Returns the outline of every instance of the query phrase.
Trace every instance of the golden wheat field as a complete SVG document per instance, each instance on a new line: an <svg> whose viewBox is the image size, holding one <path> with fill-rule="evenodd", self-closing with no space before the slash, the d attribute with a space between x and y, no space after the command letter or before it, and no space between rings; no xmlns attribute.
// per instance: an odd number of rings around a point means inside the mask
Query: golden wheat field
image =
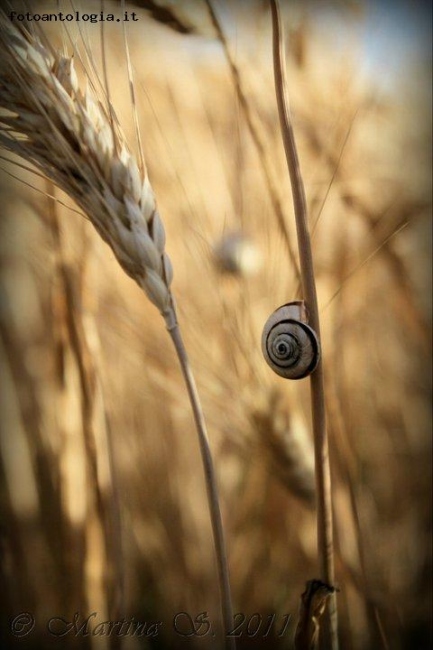
<svg viewBox="0 0 433 650"><path fill-rule="evenodd" d="M186 648L219 650L220 604L205 485L194 423L179 365L161 315L122 269L110 249L69 198L20 159L1 150L1 311L1 631L3 648L124 650ZM292 649L300 600L307 581L317 577L314 459L308 379L291 382L274 375L263 359L260 340L265 319L281 304L301 298L291 191L278 120L272 67L270 10L267 1L211 0L221 29L217 31L206 0L126 2L131 21L29 22L53 47L74 55L81 82L89 69L107 91L132 150L138 154L124 40L127 35L144 157L166 232L166 248L174 268L173 294L206 419L220 493L235 616L232 628L239 648ZM340 646L343 650L425 650L431 644L431 65L425 4L351 1L306 2L282 0L289 93L308 207L320 312L334 514L335 560ZM124 15L121 2L48 1L12 4L15 12Z"/></svg>

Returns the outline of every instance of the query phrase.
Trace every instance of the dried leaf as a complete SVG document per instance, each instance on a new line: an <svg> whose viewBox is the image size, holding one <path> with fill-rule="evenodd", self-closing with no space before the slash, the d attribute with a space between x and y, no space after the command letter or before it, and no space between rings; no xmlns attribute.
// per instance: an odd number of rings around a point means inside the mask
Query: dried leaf
<svg viewBox="0 0 433 650"><path fill-rule="evenodd" d="M320 631L320 620L325 610L327 601L330 595L335 592L335 588L328 585L320 580L315 579L307 582L305 591L302 595L298 622L295 635L295 650L316 650Z"/></svg>

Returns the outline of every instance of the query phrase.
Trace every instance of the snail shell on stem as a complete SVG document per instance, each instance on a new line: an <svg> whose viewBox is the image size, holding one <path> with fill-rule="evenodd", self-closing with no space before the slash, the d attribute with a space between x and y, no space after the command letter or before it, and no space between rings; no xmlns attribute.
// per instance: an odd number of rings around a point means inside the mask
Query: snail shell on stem
<svg viewBox="0 0 433 650"><path fill-rule="evenodd" d="M305 377L312 373L317 366L320 356L320 345L316 334L307 322L307 314L304 301L294 301L280 307L271 314L264 327L262 338L262 352L267 363L277 374L285 378L297 380Z"/></svg>

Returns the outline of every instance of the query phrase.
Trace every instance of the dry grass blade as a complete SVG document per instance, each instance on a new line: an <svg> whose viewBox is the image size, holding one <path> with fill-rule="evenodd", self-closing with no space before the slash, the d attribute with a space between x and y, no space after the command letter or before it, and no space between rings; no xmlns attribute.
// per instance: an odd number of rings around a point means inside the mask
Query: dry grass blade
<svg viewBox="0 0 433 650"><path fill-rule="evenodd" d="M240 72L231 51L221 23L217 15L211 0L206 0L211 20L217 35L223 47L235 88L237 92L242 110L255 147L259 155L259 160L269 192L278 227L281 233L287 248L289 258L297 280L300 284L300 271L288 226L286 222L286 217L275 174L270 157L267 150L265 136L259 122L251 108L244 89Z"/></svg>

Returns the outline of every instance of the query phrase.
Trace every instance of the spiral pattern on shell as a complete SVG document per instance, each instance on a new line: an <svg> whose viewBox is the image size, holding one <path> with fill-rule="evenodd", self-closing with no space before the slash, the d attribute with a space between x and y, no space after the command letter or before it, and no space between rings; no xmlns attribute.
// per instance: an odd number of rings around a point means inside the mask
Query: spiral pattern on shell
<svg viewBox="0 0 433 650"><path fill-rule="evenodd" d="M318 364L320 353L319 343L316 334L309 325L302 320L292 318L297 311L300 315L300 303L293 303L279 308L271 316L265 325L262 337L262 351L268 365L280 376L291 379L301 379L312 373Z"/></svg>

